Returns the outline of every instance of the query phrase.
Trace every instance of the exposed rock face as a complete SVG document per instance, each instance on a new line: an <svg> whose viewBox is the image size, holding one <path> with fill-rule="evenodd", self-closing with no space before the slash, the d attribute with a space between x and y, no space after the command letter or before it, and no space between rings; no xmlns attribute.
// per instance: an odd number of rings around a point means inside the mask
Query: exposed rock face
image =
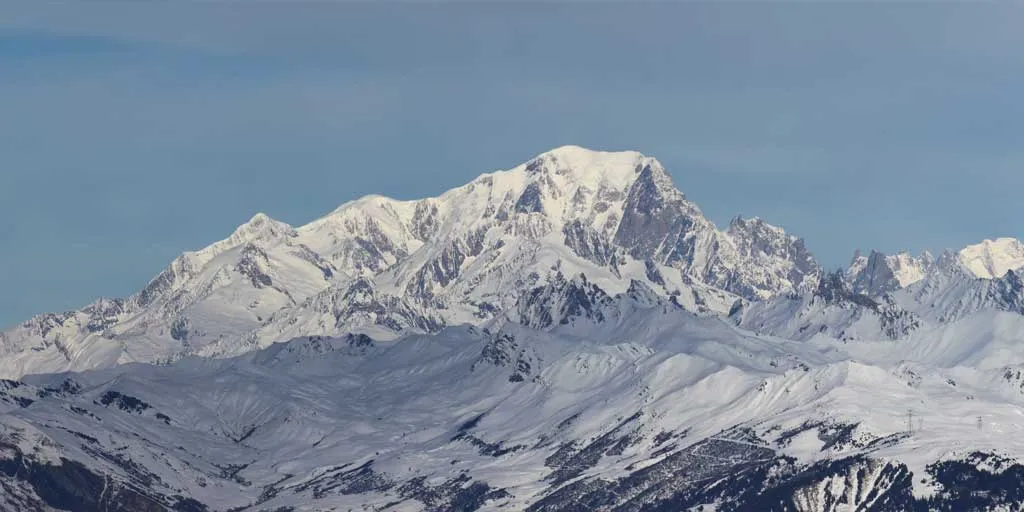
<svg viewBox="0 0 1024 512"><path fill-rule="evenodd" d="M641 169L638 177L629 190L620 222L614 236L615 243L625 248L630 255L639 260L654 259L664 262L684 262L687 266L692 265L695 249L695 237L699 234L708 234L711 228L707 225L695 227L696 221L702 217L695 207L685 200L682 194L675 190L661 169L647 165Z"/></svg>
<svg viewBox="0 0 1024 512"><path fill-rule="evenodd" d="M749 293L738 293L742 296L750 296L751 292L760 297L778 295L774 292L764 292L777 289L796 290L804 290L812 288L823 271L801 239L786 233L780 228L768 224L759 218L747 219L736 217L730 224L728 233L734 241L741 260L748 262L739 269L749 275L736 279L741 283L752 282L744 285L750 288ZM760 275L751 272L748 267L767 269L771 271Z"/></svg>
<svg viewBox="0 0 1024 512"><path fill-rule="evenodd" d="M519 323L538 329L543 329L556 325L566 325L578 318L598 323L604 321L605 310L612 304L612 299L602 289L591 283L582 274L567 280L559 273L555 275L551 284L534 289L520 298L518 305Z"/></svg>
<svg viewBox="0 0 1024 512"><path fill-rule="evenodd" d="M846 304L865 307L870 309L874 309L878 306L877 302L865 295L854 292L848 286L840 272L832 272L824 276L821 280L815 292L815 296L818 297L827 304L834 305L841 305Z"/></svg>
<svg viewBox="0 0 1024 512"><path fill-rule="evenodd" d="M905 252L894 255L888 255L872 250L868 257L861 256L857 253L846 273L846 278L851 284L853 291L875 297L909 286L923 279L930 273L939 268L930 254L926 252L919 257L914 257Z"/></svg>
<svg viewBox="0 0 1024 512"><path fill-rule="evenodd" d="M638 177L629 191L614 241L637 260L648 260L676 268L698 280L747 298L755 299L773 296L781 292L796 290L808 283L813 285L820 274L820 268L804 245L803 241L757 219L745 220L736 217L727 232L720 232L703 215L697 206L687 200L672 184L671 180L660 165L651 164L640 169Z"/></svg>
<svg viewBox="0 0 1024 512"><path fill-rule="evenodd" d="M584 224L577 219L563 227L564 244L580 257L603 267L616 267L618 261L617 254L619 249L611 244L600 232Z"/></svg>

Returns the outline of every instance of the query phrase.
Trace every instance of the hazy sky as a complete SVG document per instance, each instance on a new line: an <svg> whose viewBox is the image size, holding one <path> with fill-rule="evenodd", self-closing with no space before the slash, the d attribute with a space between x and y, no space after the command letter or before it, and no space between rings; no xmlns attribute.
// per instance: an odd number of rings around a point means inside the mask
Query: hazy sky
<svg viewBox="0 0 1024 512"><path fill-rule="evenodd" d="M1024 236L1020 196L1024 183L1024 7L991 3L742 3L708 4L526 3L346 4L325 2L10 2L0 4L0 323L10 325L34 313L79 307L97 296L121 296L137 290L179 253L220 239L258 210L295 225L307 222L367 192L409 199L436 194L486 171L513 166L549 148L572 143L599 149L636 149L662 160L681 189L721 226L736 214L758 215L802 237L827 266L845 265L855 248L888 250L956 247L994 236Z"/></svg>

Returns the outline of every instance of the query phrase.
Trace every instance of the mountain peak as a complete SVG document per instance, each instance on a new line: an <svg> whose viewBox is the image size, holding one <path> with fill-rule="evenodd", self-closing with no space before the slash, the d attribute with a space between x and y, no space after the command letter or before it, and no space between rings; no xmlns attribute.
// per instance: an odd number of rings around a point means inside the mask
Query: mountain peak
<svg viewBox="0 0 1024 512"><path fill-rule="evenodd" d="M231 236L231 240L236 240L244 242L271 237L293 236L294 230L290 225L273 219L264 213L260 212L254 215L246 222L238 227Z"/></svg>
<svg viewBox="0 0 1024 512"><path fill-rule="evenodd" d="M853 291L875 297L894 290L906 287L923 279L935 266L935 260L930 253L924 252L918 257L913 256L909 251L903 250L895 254L889 255L873 249L868 256L863 256L858 249L845 275Z"/></svg>
<svg viewBox="0 0 1024 512"><path fill-rule="evenodd" d="M1015 238L1004 237L993 239L987 239L957 251L946 250L937 258L926 250L916 257L905 250L890 255L872 249L869 256L863 256L858 249L846 272L847 279L855 292L875 296L914 284L936 271L947 273L962 274L985 279L1000 279L1010 271L1024 268L1024 243Z"/></svg>
<svg viewBox="0 0 1024 512"><path fill-rule="evenodd" d="M1009 237L1003 237L992 240L987 239L977 244L967 246L959 252L959 261L976 276L990 279L1002 277L1007 271L1016 269L1024 266L1024 243L1017 239Z"/></svg>
<svg viewBox="0 0 1024 512"><path fill-rule="evenodd" d="M661 181L666 181L671 185L662 165L655 159L634 151L603 151L568 145L549 150L533 158L521 166L529 177L542 175L557 180L561 178L573 185L577 185L587 189L596 190L600 188L623 189L633 182L644 169L649 167L656 171Z"/></svg>
<svg viewBox="0 0 1024 512"><path fill-rule="evenodd" d="M285 223L275 220L263 213L256 213L253 217L235 229L231 236L194 253L186 253L203 261L216 256L232 248L255 242L268 243L275 243L286 239L295 237L297 233L293 227Z"/></svg>
<svg viewBox="0 0 1024 512"><path fill-rule="evenodd" d="M796 238L791 235L787 235L783 228L770 224L757 216L746 218L740 215L736 215L730 222L729 227L729 232L754 231L758 231L766 233L770 233L779 236L786 236Z"/></svg>
<svg viewBox="0 0 1024 512"><path fill-rule="evenodd" d="M265 222L269 222L273 220L266 214L262 212L258 212L254 214L246 224L261 224Z"/></svg>

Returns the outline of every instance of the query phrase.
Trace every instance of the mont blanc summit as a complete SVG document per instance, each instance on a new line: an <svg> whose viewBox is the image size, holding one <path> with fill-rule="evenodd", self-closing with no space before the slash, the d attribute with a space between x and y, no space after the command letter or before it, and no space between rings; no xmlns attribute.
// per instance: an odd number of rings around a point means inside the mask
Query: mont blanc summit
<svg viewBox="0 0 1024 512"><path fill-rule="evenodd" d="M259 213L220 242L180 255L133 296L100 299L76 311L39 315L0 335L0 442L0 510L297 510L616 510L797 510L801 511L1010 510L1024 499L1024 429L1018 420L1024 403L1024 244L1002 238L939 255L857 253L847 269L825 270L801 240L762 219L737 217L721 230L681 190L687 185L651 156L564 146L427 199L404 201L371 195L296 228Z"/></svg>

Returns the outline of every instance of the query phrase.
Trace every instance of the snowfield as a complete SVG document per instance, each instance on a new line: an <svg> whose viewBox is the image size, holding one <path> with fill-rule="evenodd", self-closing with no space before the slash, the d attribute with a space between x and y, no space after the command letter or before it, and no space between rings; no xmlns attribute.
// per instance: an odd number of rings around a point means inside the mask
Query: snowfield
<svg viewBox="0 0 1024 512"><path fill-rule="evenodd" d="M844 271L824 272L799 239L760 219L737 219L720 231L674 185L660 162L634 152L598 152L571 146L553 150L508 171L493 172L434 198L405 202L371 195L297 229L258 214L223 241L179 257L142 291L125 299L102 299L78 311L37 316L0 337L0 424L0 510L177 510L181 511L472 510L750 510L808 511L1017 510L1024 490L1024 288L1016 270L1024 263L1019 242L1003 239L940 255L858 255Z"/></svg>

